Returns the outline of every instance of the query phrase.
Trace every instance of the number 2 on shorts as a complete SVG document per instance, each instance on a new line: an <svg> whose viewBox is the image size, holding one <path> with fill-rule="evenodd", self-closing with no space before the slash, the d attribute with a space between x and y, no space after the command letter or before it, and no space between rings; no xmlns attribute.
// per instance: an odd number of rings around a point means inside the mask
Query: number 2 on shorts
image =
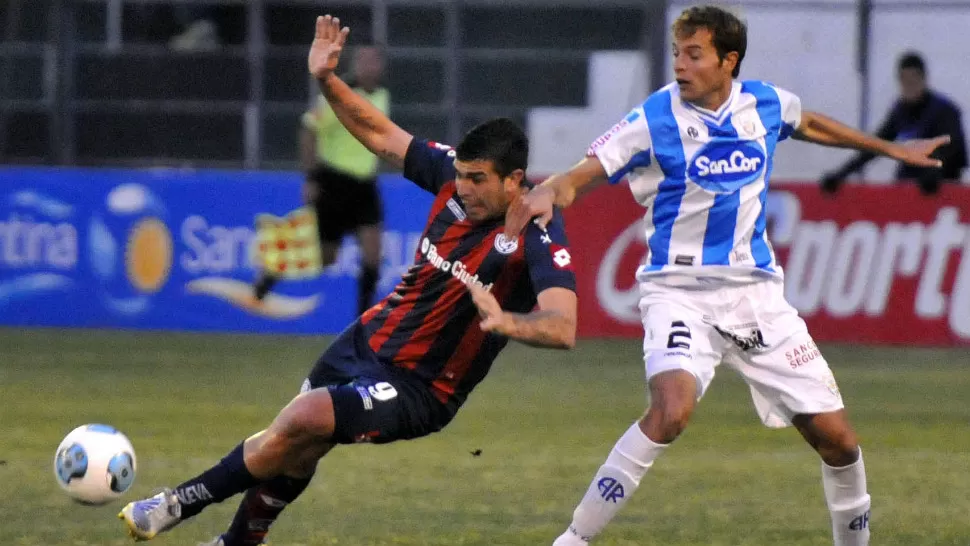
<svg viewBox="0 0 970 546"><path fill-rule="evenodd" d="M678 348L689 350L690 346L691 335L689 327L682 321L673 321L671 324L671 330L668 339L667 347L671 349Z"/></svg>

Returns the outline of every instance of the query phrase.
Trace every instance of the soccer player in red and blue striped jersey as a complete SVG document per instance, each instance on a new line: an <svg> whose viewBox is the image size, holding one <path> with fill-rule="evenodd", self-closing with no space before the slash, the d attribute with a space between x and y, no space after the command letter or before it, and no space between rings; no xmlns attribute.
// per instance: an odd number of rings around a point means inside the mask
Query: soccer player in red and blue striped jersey
<svg viewBox="0 0 970 546"><path fill-rule="evenodd" d="M436 196L413 265L391 294L352 323L319 358L298 395L267 428L241 443L216 466L170 490L126 506L120 515L134 538L145 541L202 511L207 506L247 491L229 530L210 542L210 546L260 545L273 521L308 486L319 460L336 445L362 442L381 443L416 438L438 431L447 425L511 338L539 347L570 348L574 344L576 324L575 276L561 216L557 212L544 228L534 224L513 239L504 235L505 215L510 203L530 189L525 176L529 142L520 128L506 118L487 121L468 132L456 148L412 137L333 74L347 33L336 19L320 17L308 64L339 121L371 151L403 169L405 177Z"/></svg>

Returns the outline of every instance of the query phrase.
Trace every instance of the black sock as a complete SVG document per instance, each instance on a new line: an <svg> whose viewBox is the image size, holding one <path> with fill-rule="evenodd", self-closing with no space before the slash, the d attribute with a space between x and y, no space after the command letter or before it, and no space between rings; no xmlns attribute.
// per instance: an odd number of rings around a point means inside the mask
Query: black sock
<svg viewBox="0 0 970 546"><path fill-rule="evenodd" d="M179 499L181 506L181 519L185 520L196 515L209 505L220 502L259 483L257 479L252 476L245 464L243 454L243 444L241 443L217 464L200 475L177 486L174 490Z"/></svg>
<svg viewBox="0 0 970 546"><path fill-rule="evenodd" d="M358 306L358 315L362 315L371 306L376 290L377 283L379 279L379 268L374 266L363 265L358 282L359 295Z"/></svg>
<svg viewBox="0 0 970 546"><path fill-rule="evenodd" d="M223 536L225 546L255 546L262 544L271 526L288 504L292 503L307 487L313 477L301 479L279 476L249 489L242 500L229 529Z"/></svg>
<svg viewBox="0 0 970 546"><path fill-rule="evenodd" d="M276 277L265 272L257 281L254 286L254 297L258 300L262 300L269 292L278 281Z"/></svg>

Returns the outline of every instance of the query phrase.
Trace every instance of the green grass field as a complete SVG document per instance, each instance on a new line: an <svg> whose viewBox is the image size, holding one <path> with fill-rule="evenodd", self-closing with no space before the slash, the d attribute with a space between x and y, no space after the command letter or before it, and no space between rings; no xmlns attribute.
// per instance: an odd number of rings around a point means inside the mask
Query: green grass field
<svg viewBox="0 0 970 546"><path fill-rule="evenodd" d="M285 513L270 535L272 545L549 545L569 521L574 507L615 440L641 412L645 398L639 342L583 342L572 352L548 352L512 345L497 363L493 372L446 431L428 438L386 446L351 446L335 450L323 463L309 491ZM265 426L297 390L326 339L43 330L0 330L0 545L125 545L122 526L114 517L123 501L100 508L76 505L60 492L51 471L53 453L62 436L79 423L104 422L126 431L138 451L139 475L127 499L148 495L155 486L172 485L207 468L243 438ZM754 414L746 387L730 370L723 368L690 427L647 476L636 495L596 545L831 545L817 459L792 429L766 430ZM970 358L965 351L952 351L826 347L864 448L873 502L873 545L967 545L970 540ZM236 506L231 500L155 541L159 544L193 545L223 530Z"/></svg>

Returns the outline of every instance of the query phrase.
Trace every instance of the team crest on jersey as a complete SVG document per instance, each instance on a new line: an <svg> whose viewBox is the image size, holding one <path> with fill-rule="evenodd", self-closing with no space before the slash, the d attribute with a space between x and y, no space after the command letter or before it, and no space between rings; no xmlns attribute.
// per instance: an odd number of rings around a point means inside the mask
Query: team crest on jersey
<svg viewBox="0 0 970 546"><path fill-rule="evenodd" d="M500 233L496 236L494 245L496 250L503 255L508 255L514 253L518 248L518 239L508 239L504 233Z"/></svg>
<svg viewBox="0 0 970 546"><path fill-rule="evenodd" d="M754 141L715 140L702 147L691 159L687 167L687 177L706 191L717 194L728 194L733 193L748 184L755 182L765 171L766 155L761 145Z"/></svg>
<svg viewBox="0 0 970 546"><path fill-rule="evenodd" d="M740 136L747 138L754 137L757 127L753 114L749 112L744 112L735 119L735 123L740 129Z"/></svg>

